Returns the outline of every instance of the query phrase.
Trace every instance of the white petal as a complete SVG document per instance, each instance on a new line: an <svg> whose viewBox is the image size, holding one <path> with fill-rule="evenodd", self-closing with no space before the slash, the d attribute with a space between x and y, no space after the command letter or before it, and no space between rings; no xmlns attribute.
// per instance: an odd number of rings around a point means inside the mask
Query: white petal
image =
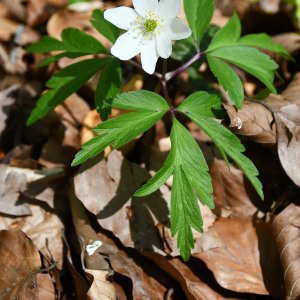
<svg viewBox="0 0 300 300"><path fill-rule="evenodd" d="M172 40L177 40L184 39L190 36L192 33L191 29L183 22L180 20L176 18L169 20L166 25L166 31L168 32L169 36Z"/></svg>
<svg viewBox="0 0 300 300"><path fill-rule="evenodd" d="M146 13L145 9L155 11L156 8L158 4L158 0L133 0L133 5L135 10L141 15L145 15Z"/></svg>
<svg viewBox="0 0 300 300"><path fill-rule="evenodd" d="M166 19L175 18L178 14L180 10L181 0L160 0L160 1L157 8L157 14L162 18ZM200 1L198 0L193 0L196 1Z"/></svg>
<svg viewBox="0 0 300 300"><path fill-rule="evenodd" d="M152 74L154 73L157 61L159 56L156 49L156 41L154 38L153 40L148 42L147 45L143 46L141 53L141 57L142 67L147 73Z"/></svg>
<svg viewBox="0 0 300 300"><path fill-rule="evenodd" d="M159 56L166 59L167 58L171 55L172 51L172 42L168 34L160 34L162 35L158 35L156 39L157 41L157 51Z"/></svg>
<svg viewBox="0 0 300 300"><path fill-rule="evenodd" d="M132 22L136 20L137 16L138 16L134 9L127 7L122 6L122 7L115 8L109 9L104 12L104 18L119 28L123 29L128 30Z"/></svg>
<svg viewBox="0 0 300 300"><path fill-rule="evenodd" d="M124 33L126 34L121 35L111 49L111 53L116 57L122 60L126 60L130 59L135 56L141 52L141 48L139 45L139 39L135 38L132 37L129 32Z"/></svg>

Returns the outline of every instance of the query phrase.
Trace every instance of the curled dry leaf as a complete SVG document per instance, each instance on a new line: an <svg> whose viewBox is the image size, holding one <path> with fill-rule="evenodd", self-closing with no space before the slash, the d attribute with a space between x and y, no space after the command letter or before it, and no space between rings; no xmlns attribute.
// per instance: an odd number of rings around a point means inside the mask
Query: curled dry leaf
<svg viewBox="0 0 300 300"><path fill-rule="evenodd" d="M278 152L281 163L288 176L291 178L296 185L300 186L300 125L300 111L299 107L295 104L291 104L281 108L274 113L276 123L278 140Z"/></svg>
<svg viewBox="0 0 300 300"><path fill-rule="evenodd" d="M214 274L217 281L222 287L234 291L239 292L278 296L282 296L282 291L280 288L280 269L278 272L278 265L275 263L278 259L275 249L275 244L269 231L267 231L263 225L255 224L260 229L258 237L258 231L253 224L251 218L244 218L231 219L222 218L215 222L208 232L203 235L202 240L203 251L193 255L193 257L203 260L207 266Z"/></svg>
<svg viewBox="0 0 300 300"><path fill-rule="evenodd" d="M237 217L238 216L252 216L257 210L257 209L251 200L250 195L256 196L256 194L248 185L246 189L245 182L245 178L242 171L234 166L235 165L230 164L230 171L228 168L225 161L216 159L210 166L210 170L209 172L212 178L214 201L216 208L216 213L220 216L224 217L228 217L229 215ZM251 193L249 194L249 188Z"/></svg>
<svg viewBox="0 0 300 300"><path fill-rule="evenodd" d="M276 239L276 244L279 252L284 273L284 277L285 285L287 293L287 299L291 300L294 299L299 299L300 295L300 207L293 204L291 204L281 212L274 220L272 225L273 229Z"/></svg>
<svg viewBox="0 0 300 300"><path fill-rule="evenodd" d="M115 300L116 298L114 285L106 279L110 275L109 271L101 270L95 270L85 269L85 272L87 276L91 283L91 287L88 290L86 299L89 300L110 300L108 299Z"/></svg>
<svg viewBox="0 0 300 300"><path fill-rule="evenodd" d="M54 289L48 274L38 274L41 267L41 263L40 256L33 242L20 230L4 230L0 232L0 254L1 258L0 265L1 272L0 279L0 291L1 299L7 300L12 299L26 299L30 300L47 299L55 299ZM43 299L39 297L43 295Z"/></svg>
<svg viewBox="0 0 300 300"><path fill-rule="evenodd" d="M230 124L229 126L230 130L237 134L247 136L253 140L260 143L276 144L276 130L273 123L273 118L272 114L268 109L261 105L256 103L250 102L245 102L241 110L237 110L233 105L224 105L230 119Z"/></svg>

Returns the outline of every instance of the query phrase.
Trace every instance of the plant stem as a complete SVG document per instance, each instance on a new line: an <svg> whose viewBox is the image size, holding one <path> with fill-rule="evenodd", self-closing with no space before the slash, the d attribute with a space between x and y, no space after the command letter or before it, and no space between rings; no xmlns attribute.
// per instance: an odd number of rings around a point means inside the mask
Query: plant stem
<svg viewBox="0 0 300 300"><path fill-rule="evenodd" d="M144 71L141 64L140 64L133 60L128 60L129 63L139 69ZM162 78L162 74L158 73L159 72L154 72L152 75L158 79L161 80Z"/></svg>
<svg viewBox="0 0 300 300"><path fill-rule="evenodd" d="M169 96L167 86L166 76L167 68L167 59L164 59L163 62L163 71L162 76L160 80L161 86L162 84L162 89L163 95L166 100L171 107L171 102Z"/></svg>
<svg viewBox="0 0 300 300"><path fill-rule="evenodd" d="M201 50L198 50L196 55L191 59L183 65L177 69L173 71L166 74L165 77L165 81L167 82L173 78L186 69L200 58L202 54L200 51Z"/></svg>

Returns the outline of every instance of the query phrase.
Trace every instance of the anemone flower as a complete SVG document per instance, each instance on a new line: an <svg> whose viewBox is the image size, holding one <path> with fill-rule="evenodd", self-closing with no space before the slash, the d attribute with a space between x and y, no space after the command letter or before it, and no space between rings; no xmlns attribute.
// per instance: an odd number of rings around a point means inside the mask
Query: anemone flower
<svg viewBox="0 0 300 300"><path fill-rule="evenodd" d="M188 38L191 34L191 29L184 23L176 17L180 9L180 0L147 0L133 0L134 9L127 7L121 7L109 9L104 12L104 18L119 28L126 30L127 32L121 35L111 49L112 54L122 60L128 60L140 53L141 57L142 67L148 74L154 74L156 64L159 57L167 58L171 55L172 49L172 40L178 40Z"/></svg>

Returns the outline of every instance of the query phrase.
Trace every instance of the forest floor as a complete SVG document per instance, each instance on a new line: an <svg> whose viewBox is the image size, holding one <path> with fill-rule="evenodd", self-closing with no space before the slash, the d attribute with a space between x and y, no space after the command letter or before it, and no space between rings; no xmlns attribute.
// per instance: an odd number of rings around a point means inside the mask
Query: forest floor
<svg viewBox="0 0 300 300"><path fill-rule="evenodd" d="M260 173L259 178L264 187L265 201L261 200L241 171L233 163L229 170L210 138L191 122L185 124L200 146L208 162L213 183L216 210L200 205L205 228L203 233L194 232L195 245L189 262L184 262L179 255L176 238L171 238L169 217L171 177L158 193L142 198L133 197L134 192L162 166L171 146L168 120L158 122L154 129L149 158L149 140L144 136L140 136L116 151L106 148L103 154L78 167L71 168L71 162L83 143L95 136L92 128L101 122L93 104L97 75L63 103L33 125L27 127L26 122L37 100L46 89L45 82L58 70L82 59L64 58L47 67L36 67L50 55L29 53L24 48L46 34L59 39L63 28L76 27L96 37L110 50L111 44L90 25L91 12L97 8L104 9L122 5L131 6L131 0L90 2L84 7L70 6L63 0L1 0L0 5L0 269L0 299L77 299L81 300L114 299L300 299L300 60L300 34L294 6L283 1L269 0L254 1L234 0L217 0L212 23L222 28L236 10L242 24L242 34L265 32L272 36L273 42L283 44L296 61L288 61L268 53L279 65L279 73L282 79L276 78L274 83L279 95L269 95L263 105L250 100L265 87L253 77L240 70L236 70L242 79L247 98L241 111L236 111L204 62L200 68L184 72L170 83L170 97L177 106L193 91L214 89L222 95L229 118L222 123L238 134L246 148L245 155L253 161ZM124 83L121 91L158 90L157 81L142 71L122 63ZM112 109L112 117L124 114L122 110ZM179 62L171 58L168 66L179 66ZM178 18L186 20L183 8ZM163 68L160 60L156 68Z"/></svg>

